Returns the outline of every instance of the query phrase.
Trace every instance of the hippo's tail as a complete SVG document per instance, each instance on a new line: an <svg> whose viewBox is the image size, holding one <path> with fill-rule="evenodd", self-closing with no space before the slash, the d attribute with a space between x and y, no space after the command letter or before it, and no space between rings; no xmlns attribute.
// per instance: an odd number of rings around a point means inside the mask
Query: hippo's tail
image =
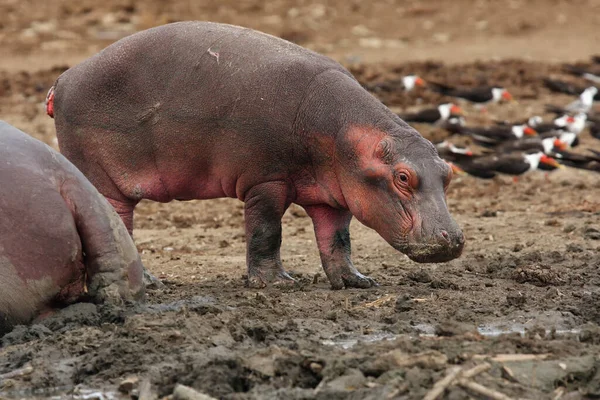
<svg viewBox="0 0 600 400"><path fill-rule="evenodd" d="M49 90L46 97L45 101L46 111L48 115L52 118L54 118L54 104L55 90L56 82Z"/></svg>

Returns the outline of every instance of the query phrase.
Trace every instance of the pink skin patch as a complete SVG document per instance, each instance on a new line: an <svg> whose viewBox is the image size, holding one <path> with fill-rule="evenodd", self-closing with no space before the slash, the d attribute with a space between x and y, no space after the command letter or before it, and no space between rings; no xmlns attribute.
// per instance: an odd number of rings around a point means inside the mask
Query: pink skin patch
<svg viewBox="0 0 600 400"><path fill-rule="evenodd" d="M55 98L54 90L54 86L53 88L52 86L48 92L46 99L46 111L49 116L53 118L54 118L54 96Z"/></svg>

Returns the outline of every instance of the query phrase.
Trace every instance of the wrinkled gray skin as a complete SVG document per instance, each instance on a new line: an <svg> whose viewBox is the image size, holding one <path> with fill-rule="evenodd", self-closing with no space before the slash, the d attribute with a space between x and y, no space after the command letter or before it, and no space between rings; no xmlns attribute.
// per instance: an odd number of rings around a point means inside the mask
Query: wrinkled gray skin
<svg viewBox="0 0 600 400"><path fill-rule="evenodd" d="M439 158L434 146L362 88L347 70L333 60L272 36L235 26L203 22L180 22L142 31L119 41L60 76L51 90L59 144L62 151L110 201L132 233L134 208L141 199L161 201L233 197L245 202L248 278L252 287L293 282L280 263L281 217L292 202L304 207L313 221L322 263L333 288L350 287L369 287L376 283L359 273L351 263L349 226L352 215L379 233L390 244L419 262L443 262L459 256L464 244L463 234L448 212L444 192L450 179L449 166ZM405 189L401 171L410 170L413 187Z"/></svg>
<svg viewBox="0 0 600 400"><path fill-rule="evenodd" d="M27 323L56 309L78 301L115 302L119 303L125 300L140 300L144 299L143 266L136 248L123 223L112 207L76 167L52 148L0 120L0 335L12 329L14 325Z"/></svg>

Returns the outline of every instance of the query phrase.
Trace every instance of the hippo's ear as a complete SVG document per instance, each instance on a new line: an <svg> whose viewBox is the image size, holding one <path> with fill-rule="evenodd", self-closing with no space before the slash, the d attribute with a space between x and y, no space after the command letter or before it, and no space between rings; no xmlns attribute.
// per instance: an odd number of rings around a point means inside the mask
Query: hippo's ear
<svg viewBox="0 0 600 400"><path fill-rule="evenodd" d="M393 150L391 141L387 138L383 138L377 145L374 152L374 158L378 159L387 164L391 164L393 161L393 154L392 150Z"/></svg>

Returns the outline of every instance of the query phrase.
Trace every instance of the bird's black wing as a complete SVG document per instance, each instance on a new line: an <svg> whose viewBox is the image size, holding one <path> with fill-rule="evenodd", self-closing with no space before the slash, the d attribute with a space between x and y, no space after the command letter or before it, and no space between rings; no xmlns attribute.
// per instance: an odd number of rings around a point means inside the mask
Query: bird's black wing
<svg viewBox="0 0 600 400"><path fill-rule="evenodd" d="M480 88L466 89L454 89L452 96L462 98L468 100L472 102L483 103L489 101L493 98L491 88L489 87L478 87Z"/></svg>
<svg viewBox="0 0 600 400"><path fill-rule="evenodd" d="M559 80L553 80L549 78L544 78L543 80L546 87L552 91L562 93L573 95L579 95L583 90L583 89L571 83Z"/></svg>
<svg viewBox="0 0 600 400"><path fill-rule="evenodd" d="M495 149L497 153L508 153L516 151L523 151L536 150L543 151L544 149L540 137L532 137L530 138L523 138L502 143L498 145Z"/></svg>
<svg viewBox="0 0 600 400"><path fill-rule="evenodd" d="M416 113L408 114L404 116L403 115L399 115L401 119L407 122L429 123L433 123L440 119L441 116L437 108L431 108L429 109L425 109L420 111Z"/></svg>
<svg viewBox="0 0 600 400"><path fill-rule="evenodd" d="M546 104L545 107L546 111L558 115L566 114L569 112L563 108L559 106L548 104Z"/></svg>

